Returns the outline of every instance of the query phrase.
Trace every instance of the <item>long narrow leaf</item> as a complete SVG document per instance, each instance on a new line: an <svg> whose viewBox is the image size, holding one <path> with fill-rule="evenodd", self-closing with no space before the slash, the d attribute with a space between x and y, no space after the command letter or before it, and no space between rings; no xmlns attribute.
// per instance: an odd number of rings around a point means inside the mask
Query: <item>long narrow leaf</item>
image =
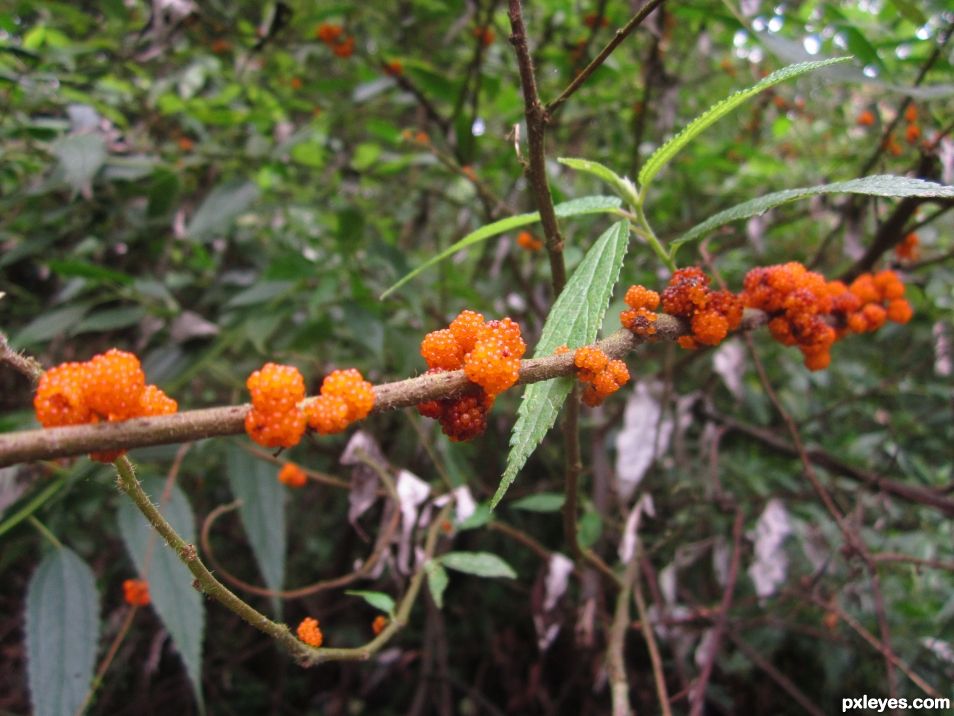
<svg viewBox="0 0 954 716"><path fill-rule="evenodd" d="M687 243L701 238L715 229L731 222L760 215L777 206L814 195L836 193L850 193L892 197L918 196L923 197L954 197L954 187L934 183L918 179L888 175L876 175L858 179L823 185L785 190L766 195L737 205L716 214L692 228L670 244L673 255L678 248Z"/></svg>
<svg viewBox="0 0 954 716"><path fill-rule="evenodd" d="M713 106L690 122L683 130L671 138L654 152L646 161L639 172L638 181L643 191L661 169L683 148L693 139L714 123L757 94L784 81L832 64L848 61L851 57L840 57L819 61L807 62L791 65L773 73L751 87L737 92Z"/></svg>
<svg viewBox="0 0 954 716"><path fill-rule="evenodd" d="M381 294L380 299L385 298L422 272L453 255L459 251L489 238L519 227L540 221L539 211L506 218L484 226L467 235L446 249L433 256L407 274ZM589 196L561 203L554 207L557 217L561 218L600 213L617 213L622 201L617 197L601 196Z"/></svg>
<svg viewBox="0 0 954 716"><path fill-rule="evenodd" d="M589 250L557 299L547 319L535 351L535 357L550 355L559 346L565 344L574 347L592 343L601 324L620 271L627 247L629 231L628 223L624 221L615 224L602 235ZM524 393L510 440L511 447L506 468L497 491L491 501L491 509L497 505L529 457L555 422L558 414L573 384L567 377L531 384Z"/></svg>
<svg viewBox="0 0 954 716"><path fill-rule="evenodd" d="M205 621L204 605L200 593L192 586L194 578L190 572L152 527L131 501L123 499L117 512L119 531L140 574L146 575L152 605L165 626L186 667L200 710L204 710L201 687L202 649ZM184 493L175 485L167 502L161 501L165 481L157 477L144 477L142 481L143 488L175 530L188 542L195 541L195 524L191 507Z"/></svg>
<svg viewBox="0 0 954 716"><path fill-rule="evenodd" d="M635 202L637 193L632 181L625 177L620 176L601 163L585 159L564 157L558 158L558 162L573 169L593 175L607 183L617 191L622 197L631 202Z"/></svg>

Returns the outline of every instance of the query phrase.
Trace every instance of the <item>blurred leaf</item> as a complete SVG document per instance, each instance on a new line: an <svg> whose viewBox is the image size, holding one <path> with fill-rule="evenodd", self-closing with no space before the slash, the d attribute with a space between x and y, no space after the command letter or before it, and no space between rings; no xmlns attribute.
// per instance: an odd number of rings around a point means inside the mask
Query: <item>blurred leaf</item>
<svg viewBox="0 0 954 716"><path fill-rule="evenodd" d="M186 233L190 238L202 240L214 235L224 233L238 215L244 212L258 197L260 192L256 184L250 181L234 180L219 185L208 195L196 211L186 229Z"/></svg>
<svg viewBox="0 0 954 716"><path fill-rule="evenodd" d="M646 161L639 172L638 179L642 192L661 169L683 148L710 126L731 112L750 98L763 91L784 81L832 64L847 61L851 57L842 57L817 61L807 62L791 65L773 73L748 89L739 91L711 107L693 120L682 130L657 149Z"/></svg>
<svg viewBox="0 0 954 716"><path fill-rule="evenodd" d="M59 716L78 712L91 685L100 630L99 601L93 573L81 558L66 547L54 550L42 560L31 578L27 591L25 625L28 674L33 712L36 716Z"/></svg>
<svg viewBox="0 0 954 716"><path fill-rule="evenodd" d="M430 560L424 564L429 591L436 605L439 609L443 607L443 595L448 583L449 579L446 571L438 561Z"/></svg>
<svg viewBox="0 0 954 716"><path fill-rule="evenodd" d="M284 281L262 281L235 295L224 306L232 308L265 303L289 292L296 286L296 282Z"/></svg>
<svg viewBox="0 0 954 716"><path fill-rule="evenodd" d="M111 282L129 286L135 279L125 273L79 259L52 259L47 264L53 272L64 277L78 277L90 279L99 282Z"/></svg>
<svg viewBox="0 0 954 716"><path fill-rule="evenodd" d="M954 198L954 187L934 183L912 178L887 175L876 175L857 179L824 185L785 190L754 199L735 206L718 213L692 228L670 244L673 255L680 246L703 237L714 229L734 221L760 215L777 206L813 195L833 193L850 193L889 197L905 197L909 196Z"/></svg>
<svg viewBox="0 0 954 716"><path fill-rule="evenodd" d="M102 166L107 156L104 137L98 133L71 135L58 140L52 145L52 151L59 161L65 180L73 189L74 193L88 190L93 178Z"/></svg>
<svg viewBox="0 0 954 716"><path fill-rule="evenodd" d="M348 595L360 597L373 607L387 614L393 618L394 615L395 603L392 597L385 593L376 591L354 590L344 592Z"/></svg>
<svg viewBox="0 0 954 716"><path fill-rule="evenodd" d="M619 274L628 244L629 230L627 222L623 221L615 224L602 235L589 250L555 302L546 321L533 357L549 356L563 343L573 348L589 344L595 340ZM491 501L492 508L497 505L527 460L553 425L562 406L573 385L572 378L560 378L531 384L526 388L519 407L517 420L512 431L507 465L499 486Z"/></svg>
<svg viewBox="0 0 954 716"><path fill-rule="evenodd" d="M184 663L198 703L202 708L202 645L205 623L205 615L202 595L192 586L195 578L129 499L122 499L116 512L119 529L128 551L140 575L148 581L151 604L162 621ZM143 488L169 523L186 542L193 543L195 539L195 526L193 514L187 498L178 486L174 485L167 501L162 499L166 481L157 477L143 477L141 481Z"/></svg>
<svg viewBox="0 0 954 716"><path fill-rule="evenodd" d="M483 577L497 577L516 578L517 574L509 564L497 555L486 552L468 552L460 551L446 553L439 558L440 564L447 568L473 575Z"/></svg>
<svg viewBox="0 0 954 716"><path fill-rule="evenodd" d="M581 548L587 549L593 546L599 538L602 532L602 520L599 514L593 510L587 510L580 518L578 526L578 540Z"/></svg>
<svg viewBox="0 0 954 716"><path fill-rule="evenodd" d="M420 273L461 250L489 238L519 227L531 224L539 221L539 212L534 212L506 218L484 226L467 235L448 248L431 257L381 294L382 300ZM617 197L589 196L555 205L556 217L566 217L602 213L617 213L622 201Z"/></svg>
<svg viewBox="0 0 954 716"><path fill-rule="evenodd" d="M227 453L227 472L232 493L241 503L239 510L244 527L260 570L269 589L277 591L282 589L285 575L286 545L285 512L285 489L277 478L278 469L275 465L256 458L238 444L230 444ZM279 614L281 604L277 596L273 600L273 609Z"/></svg>
<svg viewBox="0 0 954 716"><path fill-rule="evenodd" d="M151 218L157 218L165 215L173 209L179 197L180 185L178 175L172 171L158 170L154 175L149 188L147 214Z"/></svg>
<svg viewBox="0 0 954 716"><path fill-rule="evenodd" d="M900 14L915 25L921 26L927 24L927 19L916 3L906 0L890 0L891 4L896 7Z"/></svg>
<svg viewBox="0 0 954 716"><path fill-rule="evenodd" d="M556 512L561 509L565 501L565 496L560 493L537 493L517 500L509 504L510 508L536 512Z"/></svg>
<svg viewBox="0 0 954 716"><path fill-rule="evenodd" d="M74 336L84 333L109 331L136 325L142 321L146 314L145 310L139 306L128 306L94 312L86 317L70 330L70 335Z"/></svg>
<svg viewBox="0 0 954 716"><path fill-rule="evenodd" d="M80 304L76 304L47 312L32 321L17 334L11 341L14 346L21 347L34 343L43 342L64 334L79 322L88 311L90 307Z"/></svg>

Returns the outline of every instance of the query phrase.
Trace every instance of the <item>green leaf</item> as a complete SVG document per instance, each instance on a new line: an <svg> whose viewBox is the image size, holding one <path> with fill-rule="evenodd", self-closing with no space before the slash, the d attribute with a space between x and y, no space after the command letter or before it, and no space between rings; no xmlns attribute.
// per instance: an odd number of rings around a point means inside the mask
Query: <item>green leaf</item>
<svg viewBox="0 0 954 716"><path fill-rule="evenodd" d="M30 580L26 600L26 642L29 683L34 715L39 716L57 716L77 713L84 701L92 680L100 627L98 596L93 573L80 557L67 548L58 548L43 559Z"/></svg>
<svg viewBox="0 0 954 716"><path fill-rule="evenodd" d="M446 249L433 256L407 274L381 294L379 298L383 299L422 272L465 248L510 230L537 222L540 218L538 211L506 218L484 226L467 235ZM557 218L603 213L618 213L621 202L618 197L596 196L588 196L559 204L554 207Z"/></svg>
<svg viewBox="0 0 954 716"><path fill-rule="evenodd" d="M52 151L57 158L65 180L72 188L74 192L88 190L93 178L102 166L107 156L104 137L98 133L69 135L52 144Z"/></svg>
<svg viewBox="0 0 954 716"><path fill-rule="evenodd" d="M510 504L510 507L533 512L555 512L561 509L565 500L565 496L560 493L538 493L520 499Z"/></svg>
<svg viewBox="0 0 954 716"><path fill-rule="evenodd" d="M205 239L224 232L230 225L233 219L246 210L259 197L259 188L251 181L230 181L219 185L206 197L193 216L186 230L187 235L194 239Z"/></svg>
<svg viewBox="0 0 954 716"><path fill-rule="evenodd" d="M456 526L459 531L463 531L480 528L489 523L493 517L491 508L487 502L481 502L476 507L473 513L465 520Z"/></svg>
<svg viewBox="0 0 954 716"><path fill-rule="evenodd" d="M592 510L587 510L581 517L577 528L579 545L585 550L591 547L597 542L602 532L602 520L599 514Z"/></svg>
<svg viewBox="0 0 954 716"><path fill-rule="evenodd" d="M446 571L439 562L431 560L425 563L425 571L429 590L436 605L439 609L443 607L443 595L448 583L449 579Z"/></svg>
<svg viewBox="0 0 954 716"><path fill-rule="evenodd" d="M48 262L49 267L54 273L64 277L77 277L90 279L99 282L112 282L124 285L131 284L134 279L128 274L79 259L53 259Z"/></svg>
<svg viewBox="0 0 954 716"><path fill-rule="evenodd" d="M671 243L671 254L675 255L676 250L684 244L699 239L719 227L732 222L762 214L771 209L780 205L819 194L838 193L851 193L890 197L906 197L910 196L954 198L954 187L912 178L888 175L876 175L868 177L812 187L807 187L785 190L766 195L737 205L716 214L692 228L680 237Z"/></svg>
<svg viewBox="0 0 954 716"><path fill-rule="evenodd" d="M784 81L829 65L847 61L851 57L840 57L819 61L807 62L791 65L773 73L751 87L737 92L713 106L690 122L683 130L671 138L654 152L646 161L639 172L638 179L643 192L656 175L679 151L711 125L728 114L740 105L757 94Z"/></svg>
<svg viewBox="0 0 954 716"><path fill-rule="evenodd" d="M141 306L127 306L95 312L86 317L70 330L70 335L75 336L84 333L109 331L140 324L147 313Z"/></svg>
<svg viewBox="0 0 954 716"><path fill-rule="evenodd" d="M278 591L284 584L286 552L285 504L286 490L277 479L278 468L273 464L257 459L239 445L229 445L227 456L227 472L233 495L241 501L239 513L259 568L269 589ZM281 604L277 597L272 600L273 609L279 614Z"/></svg>
<svg viewBox="0 0 954 716"><path fill-rule="evenodd" d="M477 576L490 578L497 577L516 578L517 574L510 565L497 555L486 552L468 552L461 551L446 553L439 558L440 563L445 567L457 571Z"/></svg>
<svg viewBox="0 0 954 716"><path fill-rule="evenodd" d="M46 341L63 334L78 323L89 310L89 306L79 305L74 305L63 308L46 312L32 321L19 332L10 342L16 347L22 347L27 345Z"/></svg>
<svg viewBox="0 0 954 716"><path fill-rule="evenodd" d="M348 595L360 597L371 606L387 614L393 618L395 607L396 605L394 599L386 593L376 591L354 590L344 592Z"/></svg>
<svg viewBox="0 0 954 716"><path fill-rule="evenodd" d="M920 26L927 23L927 19L923 13L918 7L916 3L909 0L891 0L891 5L892 3L901 15L914 24Z"/></svg>
<svg viewBox="0 0 954 716"><path fill-rule="evenodd" d="M234 295L224 306L232 308L265 303L292 290L297 284L291 281L262 281Z"/></svg>
<svg viewBox="0 0 954 716"><path fill-rule="evenodd" d="M573 169L591 174L604 181L614 188L622 198L631 203L635 203L637 199L637 190L630 179L621 177L603 164L590 160L578 158L558 158L558 162Z"/></svg>
<svg viewBox="0 0 954 716"><path fill-rule="evenodd" d="M116 512L120 534L139 573L148 581L151 603L163 623L184 663L200 708L203 703L201 687L202 647L205 619L204 607L201 594L192 586L194 577L176 555L153 529L131 500L124 499ZM178 486L173 486L168 499L162 500L166 481L157 477L146 477L141 480L143 488L166 519L184 540L191 543L195 541L195 527L193 514L187 498Z"/></svg>
<svg viewBox="0 0 954 716"><path fill-rule="evenodd" d="M536 358L551 355L560 344L576 347L592 343L595 339L617 280L627 248L629 231L628 222L623 221L615 224L602 235L589 250L555 302L545 324L534 354ZM568 377L531 384L525 391L518 410L518 416L511 435L507 465L499 486L491 502L491 509L497 505L529 457L555 422L558 414L574 383Z"/></svg>

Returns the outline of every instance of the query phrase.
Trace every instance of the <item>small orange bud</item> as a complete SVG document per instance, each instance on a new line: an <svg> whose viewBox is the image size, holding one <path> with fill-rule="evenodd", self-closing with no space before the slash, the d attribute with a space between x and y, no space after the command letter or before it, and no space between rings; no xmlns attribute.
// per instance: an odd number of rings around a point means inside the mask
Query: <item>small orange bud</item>
<svg viewBox="0 0 954 716"><path fill-rule="evenodd" d="M187 137L181 137L177 140L177 144L180 150L184 152L191 152L194 147L194 141Z"/></svg>
<svg viewBox="0 0 954 716"><path fill-rule="evenodd" d="M485 47L490 46L495 41L495 34L492 28L485 26L477 26L472 31L473 36L479 40Z"/></svg>
<svg viewBox="0 0 954 716"><path fill-rule="evenodd" d="M355 41L354 37L349 36L338 42L332 46L332 50L335 55L342 58L348 58L353 54L355 47Z"/></svg>
<svg viewBox="0 0 954 716"><path fill-rule="evenodd" d="M299 77L292 77L289 82L291 88L296 91L301 89L303 85L303 80Z"/></svg>
<svg viewBox="0 0 954 716"><path fill-rule="evenodd" d="M329 23L322 23L315 28L315 37L326 44L336 43L343 33L343 29L341 25Z"/></svg>
<svg viewBox="0 0 954 716"><path fill-rule="evenodd" d="M210 46L211 51L215 54L224 54L230 51L232 46L230 42L223 38L218 38L213 40Z"/></svg>
<svg viewBox="0 0 954 716"><path fill-rule="evenodd" d="M384 64L384 71L388 76L395 77L403 76L403 66L401 62L397 60L393 60Z"/></svg>
<svg viewBox="0 0 954 716"><path fill-rule="evenodd" d="M383 615L379 615L372 621L372 630L375 636L378 636L386 628L389 623L389 619Z"/></svg>
<svg viewBox="0 0 954 716"><path fill-rule="evenodd" d="M906 129L905 134L906 140L911 144L916 144L921 136L921 130L917 124L909 124Z"/></svg>
<svg viewBox="0 0 954 716"><path fill-rule="evenodd" d="M517 242L520 247L528 251L539 251L543 246L543 242L537 239L529 232L525 231L520 231L517 237Z"/></svg>
<svg viewBox="0 0 954 716"><path fill-rule="evenodd" d="M292 488L302 488L307 482L307 476L300 466L294 463L289 462L282 466L278 474L278 480L282 483Z"/></svg>
<svg viewBox="0 0 954 716"><path fill-rule="evenodd" d="M909 104L905 111L904 116L905 120L909 123L913 123L917 121L918 117L918 111L916 106L912 103L913 104Z"/></svg>
<svg viewBox="0 0 954 716"><path fill-rule="evenodd" d="M123 582L124 598L127 603L133 606L147 606L150 602L150 597L148 588L148 584L145 580L133 579L128 579Z"/></svg>
<svg viewBox="0 0 954 716"><path fill-rule="evenodd" d="M859 126L872 126L875 122L875 115L869 110L863 110L858 116L856 121Z"/></svg>

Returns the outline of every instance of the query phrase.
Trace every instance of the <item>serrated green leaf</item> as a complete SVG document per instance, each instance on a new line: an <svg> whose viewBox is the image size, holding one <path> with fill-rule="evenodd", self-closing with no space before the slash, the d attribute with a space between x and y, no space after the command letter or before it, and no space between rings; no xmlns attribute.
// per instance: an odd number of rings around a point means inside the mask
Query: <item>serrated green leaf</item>
<svg viewBox="0 0 954 716"><path fill-rule="evenodd" d="M716 214L692 228L670 244L672 256L680 246L700 238L717 228L731 222L760 215L771 209L780 205L815 195L833 193L850 193L872 195L887 197L905 197L910 196L954 198L954 187L912 178L888 175L875 175L868 177L812 187L805 187L780 191L757 198L732 207Z"/></svg>
<svg viewBox="0 0 954 716"><path fill-rule="evenodd" d="M620 272L628 243L629 227L627 222L623 221L615 224L602 235L589 250L555 302L545 324L534 354L535 358L550 355L562 344L575 347L592 343L595 339ZM518 409L518 416L511 435L507 465L499 486L490 504L492 509L497 505L529 457L555 422L561 407L572 387L572 380L564 378L531 384L525 391Z"/></svg>
<svg viewBox="0 0 954 716"><path fill-rule="evenodd" d="M373 607L393 617L396 604L393 598L385 593L376 591L356 590L350 590L345 592L348 595L360 597L367 603Z"/></svg>
<svg viewBox="0 0 954 716"><path fill-rule="evenodd" d="M237 444L229 445L226 462L229 482L233 495L240 501L239 514L258 566L269 589L277 591L282 589L284 583L286 552L285 504L286 490L277 479L278 468L273 464L257 459ZM276 613L280 613L280 602L276 596L271 602Z"/></svg>
<svg viewBox="0 0 954 716"><path fill-rule="evenodd" d="M565 158L558 158L558 162L576 170L591 174L604 181L614 188L622 198L631 203L636 201L637 193L635 187L629 178L621 177L601 163L590 160L578 158Z"/></svg>
<svg viewBox="0 0 954 716"><path fill-rule="evenodd" d="M517 574L509 564L497 555L486 552L469 552L459 551L446 553L439 558L440 564L449 569L477 576L490 578L497 577L516 578Z"/></svg>
<svg viewBox="0 0 954 716"><path fill-rule="evenodd" d="M487 239L513 229L539 221L539 211L506 218L484 226L467 235L446 249L433 256L407 274L381 294L379 298L383 299L425 270L446 259L461 250ZM589 196L561 203L554 207L556 215L560 218L601 213L617 213L621 203L620 198L604 196Z"/></svg>
<svg viewBox="0 0 954 716"><path fill-rule="evenodd" d="M546 513L559 511L562 507L566 497L560 493L539 493L524 497L509 504L511 508L524 510L534 512L541 512Z"/></svg>
<svg viewBox="0 0 954 716"><path fill-rule="evenodd" d="M57 716L76 713L83 704L92 680L99 633L99 602L93 573L81 558L67 548L59 548L47 555L41 562L30 580L26 601L26 639L28 674L33 712L36 716Z"/></svg>
<svg viewBox="0 0 954 716"><path fill-rule="evenodd" d="M205 620L204 607L200 593L192 586L194 577L129 499L124 499L116 512L120 534L137 569L148 580L151 603L163 623L184 663L200 708L203 703L201 687L202 648ZM186 496L177 485L173 487L167 500L162 500L165 481L156 477L146 477L141 480L143 488L157 506L165 518L183 539L190 543L195 541L195 526L193 514Z"/></svg>
<svg viewBox="0 0 954 716"><path fill-rule="evenodd" d="M446 571L439 562L432 560L427 562L424 566L429 590L436 605L439 609L443 607L443 595L448 583L449 579Z"/></svg>
<svg viewBox="0 0 954 716"><path fill-rule="evenodd" d="M794 64L772 73L751 87L737 92L713 106L690 122L683 130L672 137L655 151L646 161L640 170L638 179L642 192L646 187L656 175L678 152L703 131L746 101L762 91L787 80L829 65L847 61L851 57L839 57L831 59Z"/></svg>

